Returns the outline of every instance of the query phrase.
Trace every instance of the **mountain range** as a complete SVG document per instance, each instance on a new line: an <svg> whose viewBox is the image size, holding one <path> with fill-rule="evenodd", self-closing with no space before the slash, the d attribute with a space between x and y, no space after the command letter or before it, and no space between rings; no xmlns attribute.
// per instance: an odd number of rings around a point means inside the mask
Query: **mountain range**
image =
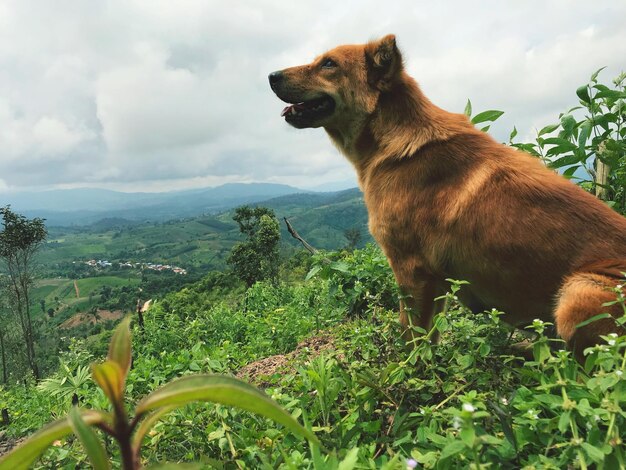
<svg viewBox="0 0 626 470"><path fill-rule="evenodd" d="M39 217L46 219L47 226L90 225L102 219L123 219L135 222L155 222L194 216L204 214L215 214L243 204L251 204L278 197L295 194L309 194L313 192L286 185L266 183L229 183L217 187L158 193L136 192L121 192L103 189L85 188L22 192L0 194L0 206L11 205L12 209L30 218Z"/></svg>
<svg viewBox="0 0 626 470"><path fill-rule="evenodd" d="M188 217L178 217L160 221L137 221L116 217L102 218L90 225L50 226L47 241L40 254L40 262L46 267L46 271L55 275L66 275L68 265L82 265L88 259L128 260L145 262L170 263L187 268L198 268L203 270L222 269L233 245L243 239L237 225L233 220L234 208L214 214L207 213ZM295 193L250 203L272 208L280 222L283 245L301 250L300 244L288 234L283 218L288 218L296 230L314 247L322 249L341 249L347 245L346 231L359 231L358 247L372 240L367 229L367 214L362 194L357 188L337 192L317 193Z"/></svg>

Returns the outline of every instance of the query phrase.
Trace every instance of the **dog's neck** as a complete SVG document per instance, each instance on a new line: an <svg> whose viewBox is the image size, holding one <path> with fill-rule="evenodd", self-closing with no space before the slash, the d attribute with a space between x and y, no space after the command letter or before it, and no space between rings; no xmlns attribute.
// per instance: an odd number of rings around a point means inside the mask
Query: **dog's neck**
<svg viewBox="0 0 626 470"><path fill-rule="evenodd" d="M415 81L404 72L394 89L389 92L380 94L375 110L371 115L353 121L344 129L326 129L332 141L355 167L361 180L367 168L384 160L410 158L429 142L446 140L473 127L465 116L447 112L437 107L426 98Z"/></svg>

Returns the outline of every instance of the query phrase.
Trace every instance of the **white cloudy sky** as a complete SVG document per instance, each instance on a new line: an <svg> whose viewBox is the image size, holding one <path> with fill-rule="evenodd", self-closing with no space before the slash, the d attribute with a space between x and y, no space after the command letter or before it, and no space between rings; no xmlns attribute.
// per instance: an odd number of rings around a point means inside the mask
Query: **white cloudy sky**
<svg viewBox="0 0 626 470"><path fill-rule="evenodd" d="M436 105L461 112L468 97L476 110L499 108L507 112L493 131L503 141L514 124L523 138L533 136L533 130L555 120L559 112L577 103L574 91L599 67L608 66L601 76L607 82L626 68L626 2L617 0L417 1L316 1L260 0L240 1L184 0L0 0L0 190L85 186L156 191L215 185L232 181L261 181L285 183L303 187L353 179L353 170L332 146L321 130L298 131L287 126L279 116L283 106L266 85L269 71L310 61L317 54L340 43L360 43L387 33L395 33L409 70Z"/></svg>

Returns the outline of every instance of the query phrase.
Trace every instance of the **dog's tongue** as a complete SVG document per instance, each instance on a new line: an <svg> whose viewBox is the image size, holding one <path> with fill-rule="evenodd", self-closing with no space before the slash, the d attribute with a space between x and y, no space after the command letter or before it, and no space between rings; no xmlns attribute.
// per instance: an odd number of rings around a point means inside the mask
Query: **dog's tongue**
<svg viewBox="0 0 626 470"><path fill-rule="evenodd" d="M281 117L285 117L286 115L290 113L295 114L297 107L302 105L303 103L304 102L300 103L299 103L288 106L283 109L281 113Z"/></svg>

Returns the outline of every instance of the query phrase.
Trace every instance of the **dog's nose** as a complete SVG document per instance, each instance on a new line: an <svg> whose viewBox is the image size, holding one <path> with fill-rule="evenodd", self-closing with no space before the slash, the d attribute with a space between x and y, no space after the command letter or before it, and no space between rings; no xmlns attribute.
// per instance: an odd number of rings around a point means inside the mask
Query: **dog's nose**
<svg viewBox="0 0 626 470"><path fill-rule="evenodd" d="M277 71L270 73L268 77L270 84L272 87L276 85L282 80L283 76L283 75L282 71Z"/></svg>

